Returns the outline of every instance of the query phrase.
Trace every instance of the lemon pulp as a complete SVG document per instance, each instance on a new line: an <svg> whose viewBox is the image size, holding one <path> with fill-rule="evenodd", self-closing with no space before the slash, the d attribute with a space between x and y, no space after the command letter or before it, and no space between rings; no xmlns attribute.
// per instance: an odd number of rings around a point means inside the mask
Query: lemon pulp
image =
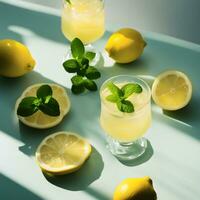
<svg viewBox="0 0 200 200"><path fill-rule="evenodd" d="M58 132L51 135L50 135L43 140L39 146L36 152L36 159L39 165L43 171L53 174L57 175L70 173L79 169L83 164L89 156L91 152L91 146L87 141L76 134L75 133L67 132Z"/></svg>
<svg viewBox="0 0 200 200"><path fill-rule="evenodd" d="M182 108L188 104L191 98L192 94L192 86L191 82L187 76L183 73L179 71L166 71L168 72L161 73L155 80L152 87L152 96L156 104L163 108L163 109L170 110L177 110Z"/></svg>

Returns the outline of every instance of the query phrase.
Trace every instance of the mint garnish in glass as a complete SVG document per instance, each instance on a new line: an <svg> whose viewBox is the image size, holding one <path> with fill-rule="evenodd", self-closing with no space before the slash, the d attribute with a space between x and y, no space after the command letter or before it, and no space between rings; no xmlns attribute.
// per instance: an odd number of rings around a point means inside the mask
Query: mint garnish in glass
<svg viewBox="0 0 200 200"><path fill-rule="evenodd" d="M71 4L71 1L69 0L64 0L68 3Z"/></svg>
<svg viewBox="0 0 200 200"><path fill-rule="evenodd" d="M141 93L142 91L142 87L138 84L134 83L130 83L126 84L120 89L118 86L111 82L110 81L107 85L107 86L111 93L111 95L108 95L106 98L106 100L116 104L118 109L122 112L130 113L134 112L134 106L132 102L126 99L134 93Z"/></svg>

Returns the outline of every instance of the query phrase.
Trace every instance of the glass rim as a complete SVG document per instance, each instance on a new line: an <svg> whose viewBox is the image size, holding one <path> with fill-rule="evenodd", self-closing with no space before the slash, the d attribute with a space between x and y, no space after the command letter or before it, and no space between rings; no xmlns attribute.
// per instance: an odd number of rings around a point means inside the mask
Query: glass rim
<svg viewBox="0 0 200 200"><path fill-rule="evenodd" d="M101 1L103 6L102 5L102 9L104 9L105 1L106 0L98 0ZM70 4L65 0L63 0L63 5L65 5ZM72 0L72 1L73 1L74 0Z"/></svg>
<svg viewBox="0 0 200 200"><path fill-rule="evenodd" d="M128 118L135 117L135 115L140 113L149 102L150 104L151 96L151 91L150 87L143 79L138 76L132 75L116 75L118 76L113 76L104 81L100 88L100 97L101 101L109 112L113 115L119 117L124 117ZM133 78L141 82L145 85L146 88L145 88L147 91L148 97L144 104L141 108L136 111L135 111L132 113L127 113L127 115L123 116L119 115L119 114L114 112L109 108L108 107L105 102L105 100L102 96L102 92L104 88L105 85L110 81L116 78L118 78L119 77L126 77ZM143 85L142 87L144 87Z"/></svg>

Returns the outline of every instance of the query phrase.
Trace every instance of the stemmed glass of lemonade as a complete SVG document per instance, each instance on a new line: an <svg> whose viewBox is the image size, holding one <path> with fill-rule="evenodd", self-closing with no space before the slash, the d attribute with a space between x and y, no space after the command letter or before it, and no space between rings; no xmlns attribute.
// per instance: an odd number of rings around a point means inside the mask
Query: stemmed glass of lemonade
<svg viewBox="0 0 200 200"><path fill-rule="evenodd" d="M85 45L91 44L93 42L97 40L104 34L105 28L104 23L105 19L104 10L104 1L102 0L64 0L63 3L62 16L61 20L62 26L62 31L64 35L67 39L71 41L75 38L79 38Z"/></svg>
<svg viewBox="0 0 200 200"><path fill-rule="evenodd" d="M138 157L144 153L147 146L147 140L142 137L146 132L150 126L151 122L151 92L149 87L147 83L139 78L134 76L124 75L118 75L120 76L113 77L104 82L100 90L101 104L100 124L106 133L107 137L109 151L117 157L122 160L130 160L134 159ZM122 88L126 84L131 83L138 84L142 89L142 93L134 93L127 98L134 106L134 112L130 113L121 112L118 108L116 104L109 101L105 98L111 95L111 91L107 87L110 82L114 83L118 88Z"/></svg>

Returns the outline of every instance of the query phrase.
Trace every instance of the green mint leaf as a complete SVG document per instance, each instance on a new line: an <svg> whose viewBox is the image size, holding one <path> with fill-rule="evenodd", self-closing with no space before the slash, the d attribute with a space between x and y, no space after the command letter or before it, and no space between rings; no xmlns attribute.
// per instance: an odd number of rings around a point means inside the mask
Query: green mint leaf
<svg viewBox="0 0 200 200"><path fill-rule="evenodd" d="M86 88L91 91L96 91L97 90L97 86L95 82L91 80L87 79L85 81L84 79L84 84L85 88Z"/></svg>
<svg viewBox="0 0 200 200"><path fill-rule="evenodd" d="M121 100L123 101L118 101L117 104L118 109L122 112L129 113L135 112L134 111L134 107L132 103L130 101L126 100Z"/></svg>
<svg viewBox="0 0 200 200"><path fill-rule="evenodd" d="M89 60L86 58L82 58L80 63L81 63L82 66L87 67L89 66Z"/></svg>
<svg viewBox="0 0 200 200"><path fill-rule="evenodd" d="M79 94L84 92L85 90L84 85L77 85L79 86L75 85L72 85L71 90L74 94Z"/></svg>
<svg viewBox="0 0 200 200"><path fill-rule="evenodd" d="M76 75L72 77L71 80L73 85L79 86L83 84L84 82L84 81L83 77L79 75Z"/></svg>
<svg viewBox="0 0 200 200"><path fill-rule="evenodd" d="M52 98L50 98L48 102L49 103L43 103L38 107L40 111L41 111L46 114L52 116L58 116L60 115L60 111L59 104L56 99Z"/></svg>
<svg viewBox="0 0 200 200"><path fill-rule="evenodd" d="M79 66L78 62L74 59L70 59L66 61L63 63L63 65L64 69L68 72L70 73L74 73L78 71L79 67Z"/></svg>
<svg viewBox="0 0 200 200"><path fill-rule="evenodd" d="M42 99L41 98L37 98L33 101L33 106L34 104L37 108L42 102Z"/></svg>
<svg viewBox="0 0 200 200"><path fill-rule="evenodd" d="M90 61L91 61L95 58L96 54L97 53L91 52L86 52L85 54L85 58L86 58Z"/></svg>
<svg viewBox="0 0 200 200"><path fill-rule="evenodd" d="M120 90L121 89L117 87L114 83L110 82L106 84L108 85L107 86L110 91L113 95L118 97L118 98L123 96L123 92Z"/></svg>
<svg viewBox="0 0 200 200"><path fill-rule="evenodd" d="M92 80L100 78L101 76L100 72L94 67L90 66L89 66L86 71L85 77L86 76L88 79Z"/></svg>
<svg viewBox="0 0 200 200"><path fill-rule="evenodd" d="M79 68L77 72L77 74L83 77L85 76L86 70L87 68L82 66L82 67Z"/></svg>
<svg viewBox="0 0 200 200"><path fill-rule="evenodd" d="M75 38L71 43L71 51L73 58L78 59L83 58L85 51L84 45L83 44L81 40L77 38Z"/></svg>
<svg viewBox="0 0 200 200"><path fill-rule="evenodd" d="M34 105L34 101L38 98L34 97L25 97L19 104L18 108L17 109L17 115L24 117L30 116L31 115L35 113L36 111L37 113L38 108Z"/></svg>
<svg viewBox="0 0 200 200"><path fill-rule="evenodd" d="M41 85L43 86L39 87L36 94L38 98L45 99L49 96L49 99L51 97L53 92L50 86L48 85Z"/></svg>
<svg viewBox="0 0 200 200"><path fill-rule="evenodd" d="M71 1L70 0L66 0L67 3L71 4Z"/></svg>
<svg viewBox="0 0 200 200"><path fill-rule="evenodd" d="M118 102L119 98L119 97L114 95L110 95L106 97L106 100L110 101L110 102L114 103Z"/></svg>
<svg viewBox="0 0 200 200"><path fill-rule="evenodd" d="M125 85L121 88L121 89L124 94L124 98L127 98L134 93L141 93L142 92L142 88L139 84L129 83Z"/></svg>
<svg viewBox="0 0 200 200"><path fill-rule="evenodd" d="M44 103L47 104L49 102L52 97L53 96L47 96L45 99Z"/></svg>

